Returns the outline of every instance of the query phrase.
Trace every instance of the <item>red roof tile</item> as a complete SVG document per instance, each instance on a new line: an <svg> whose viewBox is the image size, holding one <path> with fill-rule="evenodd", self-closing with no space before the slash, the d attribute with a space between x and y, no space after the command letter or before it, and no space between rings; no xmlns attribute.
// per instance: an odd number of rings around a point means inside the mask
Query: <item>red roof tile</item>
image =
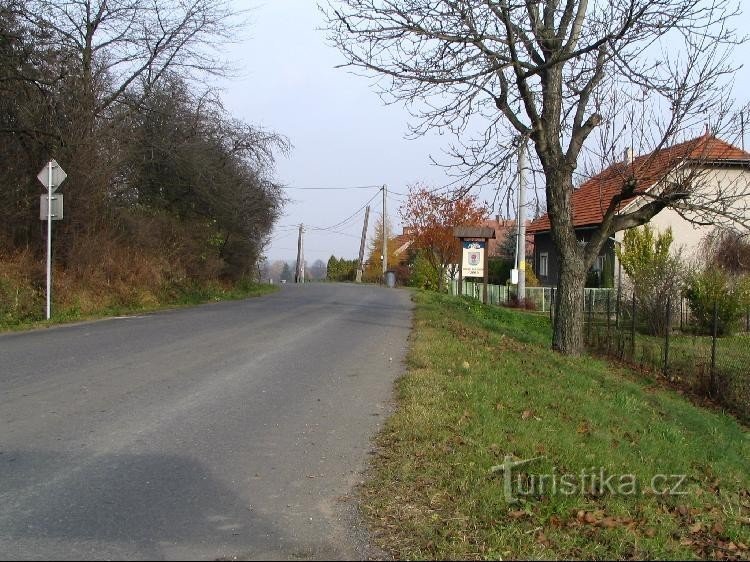
<svg viewBox="0 0 750 562"><path fill-rule="evenodd" d="M634 159L632 164L618 163L614 164L582 184L571 196L575 227L594 226L600 224L613 197L621 192L625 180L636 177L636 194L643 193L656 183L664 178L667 173L684 160L697 160L703 162L728 161L741 161L750 162L750 154L722 140L712 136L702 136ZM529 228L529 232L542 232L549 231L551 227L549 218L546 214L532 222ZM621 209L638 195L623 201L620 205Z"/></svg>

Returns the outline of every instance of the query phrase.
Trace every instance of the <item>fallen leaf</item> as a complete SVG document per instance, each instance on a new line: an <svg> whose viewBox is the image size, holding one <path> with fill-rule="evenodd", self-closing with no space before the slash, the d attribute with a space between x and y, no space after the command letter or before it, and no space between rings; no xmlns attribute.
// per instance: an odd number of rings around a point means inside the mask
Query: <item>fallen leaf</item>
<svg viewBox="0 0 750 562"><path fill-rule="evenodd" d="M529 410L527 410L522 413L522 418L523 420L527 420L533 417L533 412Z"/></svg>
<svg viewBox="0 0 750 562"><path fill-rule="evenodd" d="M691 526L690 526L689 530L691 534L695 534L700 533L703 529L703 524L699 522L695 524Z"/></svg>

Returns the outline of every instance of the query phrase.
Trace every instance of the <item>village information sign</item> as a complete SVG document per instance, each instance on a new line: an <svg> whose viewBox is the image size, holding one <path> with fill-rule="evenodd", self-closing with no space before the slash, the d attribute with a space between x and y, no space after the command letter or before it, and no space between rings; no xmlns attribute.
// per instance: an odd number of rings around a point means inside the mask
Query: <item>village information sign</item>
<svg viewBox="0 0 750 562"><path fill-rule="evenodd" d="M484 241L469 241L463 240L462 276L465 278L470 277L484 277L484 266L486 245Z"/></svg>
<svg viewBox="0 0 750 562"><path fill-rule="evenodd" d="M462 251L462 262L459 270L458 289L458 294L463 296L463 279L467 277L478 277L483 278L483 302L488 304L488 262L486 254L489 240L495 238L495 229L480 226L478 227L454 227L454 237L459 239Z"/></svg>

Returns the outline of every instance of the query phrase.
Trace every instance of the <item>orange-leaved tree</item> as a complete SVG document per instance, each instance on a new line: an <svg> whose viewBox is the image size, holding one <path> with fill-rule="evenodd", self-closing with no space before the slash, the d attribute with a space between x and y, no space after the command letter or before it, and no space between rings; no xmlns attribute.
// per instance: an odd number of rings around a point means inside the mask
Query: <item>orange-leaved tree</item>
<svg viewBox="0 0 750 562"><path fill-rule="evenodd" d="M429 263L435 270L438 276L438 291L443 289L448 265L459 263L461 254L459 241L454 237L454 228L458 226L480 226L489 214L487 206L478 202L477 197L468 194L460 196L442 195L423 185L417 185L410 188L408 197L400 209L401 216L405 226L410 227L412 232L412 246L422 251Z"/></svg>

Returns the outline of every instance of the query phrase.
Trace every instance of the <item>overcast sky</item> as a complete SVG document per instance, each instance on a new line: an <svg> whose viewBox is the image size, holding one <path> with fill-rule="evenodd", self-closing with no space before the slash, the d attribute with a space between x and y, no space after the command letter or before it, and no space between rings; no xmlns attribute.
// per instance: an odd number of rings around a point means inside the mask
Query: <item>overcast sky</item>
<svg viewBox="0 0 750 562"><path fill-rule="evenodd" d="M403 106L385 106L375 92L370 80L336 68L343 60L340 53L326 44L324 32L319 29L323 23L314 0L235 0L240 9L251 9L246 37L230 47L227 53L242 75L223 84L223 98L228 110L236 117L287 136L294 147L289 156L278 158L277 179L285 185L302 188L364 186L385 184L394 192L405 193L408 185L421 181L437 187L450 181L442 169L431 164L430 155L440 156L451 140L437 134L413 140L406 139L409 116ZM296 255L296 225L302 223L310 227L329 227L347 218L378 193L377 189L326 191L289 189L290 200L266 251L268 259L294 259ZM305 237L305 257L310 264L317 259L327 260L330 255L352 258L357 256L363 218L361 214L338 230L341 234L307 229ZM750 69L743 67L736 79L736 90L745 96L750 86ZM398 208L403 198L395 196L388 199L388 214L399 229ZM373 200L373 213L381 213L382 197ZM744 47L737 57L739 63L748 58L749 49ZM743 16L745 30L750 27L750 13ZM481 197L491 201L493 194L486 190Z"/></svg>

